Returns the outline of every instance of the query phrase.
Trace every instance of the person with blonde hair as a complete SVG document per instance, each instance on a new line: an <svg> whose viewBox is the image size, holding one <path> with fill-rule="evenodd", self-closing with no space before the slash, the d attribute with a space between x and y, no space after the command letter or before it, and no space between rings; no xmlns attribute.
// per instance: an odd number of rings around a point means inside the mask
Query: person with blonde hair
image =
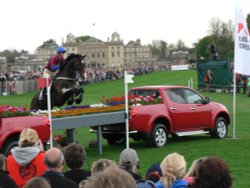
<svg viewBox="0 0 250 188"><path fill-rule="evenodd" d="M184 180L183 179L186 172L186 163L185 158L181 155L175 152L166 156L161 163L160 167L161 167L162 172L163 176L161 178L156 184L156 188L187 188L188 186L187 182Z"/></svg>
<svg viewBox="0 0 250 188"><path fill-rule="evenodd" d="M42 162L43 161L45 157L45 153L43 150L41 141L38 136L37 132L33 129L29 128L25 128L21 133L19 138L18 147L16 147L11 150L11 154L7 157L7 170L10 172L9 175L16 183L18 187L23 187L26 182L32 178L43 174L47 168L46 167Z"/></svg>
<svg viewBox="0 0 250 188"><path fill-rule="evenodd" d="M127 172L123 170L116 166L112 165L110 166L88 178L85 183L84 188L128 188L137 188L136 183L132 176Z"/></svg>
<svg viewBox="0 0 250 188"><path fill-rule="evenodd" d="M31 179L27 182L26 183L24 186L24 188L51 188L50 184L49 183L45 178L41 177L35 177Z"/></svg>
<svg viewBox="0 0 250 188"><path fill-rule="evenodd" d="M116 162L112 160L106 159L99 159L99 160L92 163L91 170L91 175L93 175L104 170L105 169L110 166L116 166Z"/></svg>

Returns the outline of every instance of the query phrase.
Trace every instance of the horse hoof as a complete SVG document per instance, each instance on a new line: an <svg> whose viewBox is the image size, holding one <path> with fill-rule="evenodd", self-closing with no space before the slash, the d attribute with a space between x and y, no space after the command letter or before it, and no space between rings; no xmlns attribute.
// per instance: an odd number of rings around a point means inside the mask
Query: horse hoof
<svg viewBox="0 0 250 188"><path fill-rule="evenodd" d="M67 105L72 105L74 101L72 100L68 100L67 103Z"/></svg>
<svg viewBox="0 0 250 188"><path fill-rule="evenodd" d="M79 104L83 101L80 99L76 99L75 102L77 104Z"/></svg>

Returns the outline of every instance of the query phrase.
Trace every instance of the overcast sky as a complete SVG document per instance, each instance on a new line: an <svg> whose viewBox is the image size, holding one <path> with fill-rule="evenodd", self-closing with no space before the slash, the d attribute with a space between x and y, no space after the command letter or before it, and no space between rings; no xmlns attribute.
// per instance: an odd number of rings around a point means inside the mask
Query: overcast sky
<svg viewBox="0 0 250 188"><path fill-rule="evenodd" d="M67 34L71 33L76 36L85 35L93 36L104 41L115 31L119 33L125 44L131 40L141 39L142 44L146 44L150 43L154 40L163 40L169 43L176 43L180 38L189 48L195 42L206 35L209 27L209 21L213 18L218 18L226 22L230 20L234 21L235 13L235 0L0 0L0 24L0 51L7 49L27 50L33 53L38 46L48 39L54 39L60 45L63 37L65 39ZM244 14L250 13L250 0L239 0Z"/></svg>

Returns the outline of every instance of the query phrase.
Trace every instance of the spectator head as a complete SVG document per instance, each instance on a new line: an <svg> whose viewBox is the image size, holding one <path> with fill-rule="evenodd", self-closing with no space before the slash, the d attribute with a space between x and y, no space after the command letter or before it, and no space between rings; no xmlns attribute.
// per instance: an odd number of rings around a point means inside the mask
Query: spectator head
<svg viewBox="0 0 250 188"><path fill-rule="evenodd" d="M6 159L5 155L1 154L0 155L0 170L5 170L6 164Z"/></svg>
<svg viewBox="0 0 250 188"><path fill-rule="evenodd" d="M88 180L82 180L79 184L79 188L84 188L87 181Z"/></svg>
<svg viewBox="0 0 250 188"><path fill-rule="evenodd" d="M186 175L187 176L192 177L196 177L197 175L197 170L202 162L207 158L199 158L193 161L191 166L190 166L189 170Z"/></svg>
<svg viewBox="0 0 250 188"><path fill-rule="evenodd" d="M40 140L38 135L36 131L36 130L29 128L25 128L21 133L19 139L19 147L31 147L39 144Z"/></svg>
<svg viewBox="0 0 250 188"><path fill-rule="evenodd" d="M87 180L85 184L84 188L117 188L115 187L124 188L136 188L136 183L134 179L129 173L124 170L123 170L116 166L110 166L100 172L95 174L89 178Z"/></svg>
<svg viewBox="0 0 250 188"><path fill-rule="evenodd" d="M183 179L186 169L186 162L183 156L177 153L173 153L166 156L161 163L160 167L161 167L162 172L163 176L161 179L164 185L164 187L170 187L171 184L176 180L178 180Z"/></svg>
<svg viewBox="0 0 250 188"><path fill-rule="evenodd" d="M47 166L50 171L58 172L62 172L62 171L64 164L64 158L62 152L57 148L53 148L49 149L46 153L44 161L45 165Z"/></svg>
<svg viewBox="0 0 250 188"><path fill-rule="evenodd" d="M135 183L137 184L137 188L156 188L155 183L153 181L147 180L139 180Z"/></svg>
<svg viewBox="0 0 250 188"><path fill-rule="evenodd" d="M119 163L120 167L126 170L133 171L131 172L137 173L137 171L139 168L139 159L137 155L136 151L130 148L126 148L128 149L124 149L120 154L120 158Z"/></svg>
<svg viewBox="0 0 250 188"><path fill-rule="evenodd" d="M155 183L159 181L162 176L162 171L159 164L154 164L150 166L146 173L146 178L144 179L152 181Z"/></svg>
<svg viewBox="0 0 250 188"><path fill-rule="evenodd" d="M49 183L45 178L41 177L35 177L29 180L29 181L25 183L24 188L51 188L51 187Z"/></svg>
<svg viewBox="0 0 250 188"><path fill-rule="evenodd" d="M227 164L221 159L217 157L209 157L202 161L202 162L197 170L197 175L196 180L193 186L195 188L209 188L213 187L220 188L230 188L232 185L232 181L233 181L228 168Z"/></svg>
<svg viewBox="0 0 250 188"><path fill-rule="evenodd" d="M110 166L116 166L116 162L112 160L105 159L101 159L97 161L96 161L92 164L91 171L91 175L93 175L104 170L105 169Z"/></svg>
<svg viewBox="0 0 250 188"><path fill-rule="evenodd" d="M66 163L69 168L72 169L81 168L83 166L86 159L86 153L82 145L81 144L71 143L63 149L64 157Z"/></svg>

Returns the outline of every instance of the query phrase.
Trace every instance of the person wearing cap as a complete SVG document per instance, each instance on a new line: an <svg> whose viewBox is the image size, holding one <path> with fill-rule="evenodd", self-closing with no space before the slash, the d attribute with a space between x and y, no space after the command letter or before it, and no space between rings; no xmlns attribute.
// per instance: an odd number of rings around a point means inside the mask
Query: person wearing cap
<svg viewBox="0 0 250 188"><path fill-rule="evenodd" d="M44 77L54 78L59 71L60 65L63 65L65 62L64 56L65 52L67 52L66 48L65 48L62 46L57 48L57 55L54 56L49 59L48 63L45 67L43 74L43 78Z"/></svg>
<svg viewBox="0 0 250 188"><path fill-rule="evenodd" d="M159 181L162 176L162 171L159 164L152 164L149 168L146 173L146 177L144 178L147 180L153 181L155 183Z"/></svg>
<svg viewBox="0 0 250 188"><path fill-rule="evenodd" d="M139 180L142 179L142 178L138 172L139 168L139 159L135 150L134 150L130 148L126 148L128 149L124 149L120 154L119 166L130 174L132 175L132 176L135 180Z"/></svg>

